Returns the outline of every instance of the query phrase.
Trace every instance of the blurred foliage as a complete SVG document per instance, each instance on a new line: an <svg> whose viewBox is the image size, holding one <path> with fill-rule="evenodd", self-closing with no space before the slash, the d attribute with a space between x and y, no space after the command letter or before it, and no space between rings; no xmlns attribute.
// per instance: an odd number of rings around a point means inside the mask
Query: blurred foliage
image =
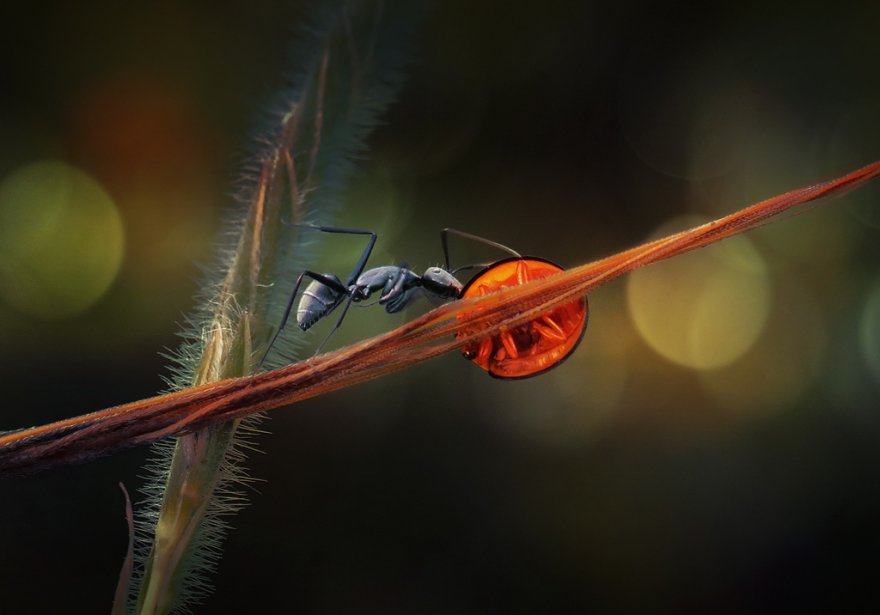
<svg viewBox="0 0 880 615"><path fill-rule="evenodd" d="M566 364L537 380L496 382L454 355L275 415L252 473L267 478L229 543L207 610L412 613L595 611L774 612L796 608L847 611L872 595L876 537L880 387L877 286L880 282L880 187L870 186L837 202L749 234L771 286L766 321L755 343L733 362L709 371L682 367L650 349L631 320L624 281L590 296L591 322L582 346ZM390 112L339 222L380 232L374 263L407 261L415 270L440 262L439 228L453 226L571 266L638 243L675 216L719 214L792 188L825 179L880 157L878 5L738 3L734 8L677 9L661 3L454 2L436 3L406 88ZM298 6L258 0L236 9L204 3L161 2L139 7L99 3L4 6L0 23L0 179L35 161L62 160L97 181L115 202L125 233L123 264L102 299L70 319L47 321L0 300L0 373L6 395L0 429L36 424L149 395L162 387L160 349L175 345L176 321L190 308L200 261L206 261L259 113L281 85L289 39L302 16ZM108 606L126 540L117 479L135 488L145 449L104 460L2 484L0 591L17 613L53 611L73 594L92 611ZM355 310L332 343L340 345L400 323L380 310ZM313 268L346 273L361 248L344 238L328 238ZM670 278L663 295L695 291L663 263L642 273ZM457 263L487 258L478 246L455 245ZM45 591L47 561L55 573L52 592Z"/></svg>

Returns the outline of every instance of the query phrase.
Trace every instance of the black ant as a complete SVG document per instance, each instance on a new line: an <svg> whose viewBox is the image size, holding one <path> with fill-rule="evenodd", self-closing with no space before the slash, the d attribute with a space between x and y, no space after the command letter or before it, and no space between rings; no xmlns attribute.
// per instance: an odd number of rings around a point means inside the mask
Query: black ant
<svg viewBox="0 0 880 615"><path fill-rule="evenodd" d="M451 269L448 246L448 235L452 234L482 243L509 253L513 258L522 258L519 253L499 243L474 235L446 227L441 233L445 267L429 267L421 276L409 269L405 263L397 266L391 265L364 270L377 240L377 234L368 230L301 224L293 226L329 233L367 235L371 238L344 284L337 275L330 273L321 274L309 270L303 271L297 278L279 326L261 359L259 365L263 363L287 324L298 292L305 278L312 280L303 292L296 311L296 323L304 332L345 302L345 307L331 330L318 348L317 352L341 325L351 305L368 299L377 291L382 291L376 303L384 306L389 314L401 311L417 297L419 288L433 301L440 303L460 298L463 286L454 274L462 270L484 266L473 264Z"/></svg>

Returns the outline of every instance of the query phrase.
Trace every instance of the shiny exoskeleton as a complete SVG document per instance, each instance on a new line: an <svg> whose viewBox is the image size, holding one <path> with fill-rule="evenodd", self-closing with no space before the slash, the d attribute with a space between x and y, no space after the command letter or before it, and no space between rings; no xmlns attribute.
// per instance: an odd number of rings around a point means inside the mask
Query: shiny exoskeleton
<svg viewBox="0 0 880 615"><path fill-rule="evenodd" d="M312 271L303 271L297 279L280 324L261 360L262 364L287 323L299 290L306 277L312 280L304 291L297 307L296 316L297 325L305 331L345 302L345 306L336 323L321 345L339 328L351 304L367 300L379 292L378 303L384 306L388 313L396 313L408 306L418 295L420 291L436 304L459 298L463 285L450 270L448 244L448 234L454 234L481 242L519 257L518 253L500 244L453 229L442 229L441 238L446 267L430 267L420 276L403 264L398 266L388 265L363 271L378 237L374 232L358 229L305 225L296 225L301 227L331 233L366 235L370 237L366 247L345 283L333 273L320 274ZM468 264L455 270L474 267Z"/></svg>
<svg viewBox="0 0 880 615"><path fill-rule="evenodd" d="M428 268L421 276L404 266L388 266L368 269L351 284L345 286L335 274L325 274L318 279L313 279L304 292L298 306L296 316L297 324L302 330L306 330L333 310L348 297L355 303L370 299L376 292L380 292L377 303L383 305L388 313L396 313L408 306L417 296L417 292L421 290L431 298L442 302L457 299L462 289L462 283L449 272L439 267Z"/></svg>

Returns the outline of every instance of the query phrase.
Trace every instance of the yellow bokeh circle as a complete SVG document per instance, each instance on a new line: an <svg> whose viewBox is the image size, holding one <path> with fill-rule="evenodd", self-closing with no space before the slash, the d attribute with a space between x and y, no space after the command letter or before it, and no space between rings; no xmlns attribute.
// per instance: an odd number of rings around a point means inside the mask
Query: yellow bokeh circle
<svg viewBox="0 0 880 615"><path fill-rule="evenodd" d="M117 208L108 194L95 180L72 166L59 162L40 162L17 169L0 182L0 300L33 317L48 320L69 318L83 312L104 294L118 273L124 250L124 231Z"/></svg>
<svg viewBox="0 0 880 615"><path fill-rule="evenodd" d="M771 298L770 282L764 261L750 240L743 236L725 239L722 243L682 255L634 272L628 277L627 300L630 315L640 335L658 353L676 363L699 370L719 368L729 364L744 354L756 341L767 319ZM654 234L658 237L699 224L704 220L689 217L673 220L661 226Z"/></svg>

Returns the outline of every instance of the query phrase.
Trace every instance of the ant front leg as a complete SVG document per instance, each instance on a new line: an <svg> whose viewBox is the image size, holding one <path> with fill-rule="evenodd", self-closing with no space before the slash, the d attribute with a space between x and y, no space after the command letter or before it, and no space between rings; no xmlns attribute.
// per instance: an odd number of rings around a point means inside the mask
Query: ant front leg
<svg viewBox="0 0 880 615"><path fill-rule="evenodd" d="M298 277L292 291L279 326L262 357L257 368L261 368L271 350L285 327L288 320L298 292L303 280L307 277L325 286L336 294L334 297L331 304L326 306L325 315L334 309L348 293L348 288L342 284L336 276L331 277L306 270L301 273Z"/></svg>

